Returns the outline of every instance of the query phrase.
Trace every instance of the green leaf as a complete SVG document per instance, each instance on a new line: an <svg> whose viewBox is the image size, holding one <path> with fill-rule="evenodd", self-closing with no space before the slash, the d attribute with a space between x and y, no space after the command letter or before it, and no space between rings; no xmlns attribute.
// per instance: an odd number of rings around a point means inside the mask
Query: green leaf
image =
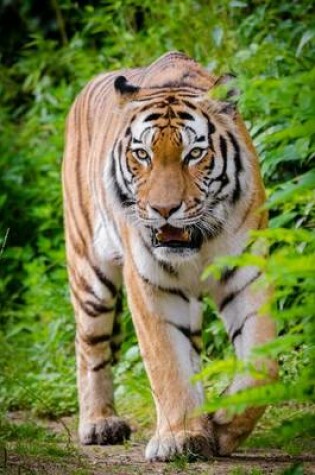
<svg viewBox="0 0 315 475"><path fill-rule="evenodd" d="M313 39L315 35L315 31L313 30L308 30L304 32L300 40L298 47L296 51L296 56L298 57L300 56L305 45Z"/></svg>
<svg viewBox="0 0 315 475"><path fill-rule="evenodd" d="M275 192L268 200L266 207L269 208L274 207L279 204L294 198L294 196L298 194L307 190L315 188L315 170L311 170L306 173L287 182L281 186L282 189Z"/></svg>

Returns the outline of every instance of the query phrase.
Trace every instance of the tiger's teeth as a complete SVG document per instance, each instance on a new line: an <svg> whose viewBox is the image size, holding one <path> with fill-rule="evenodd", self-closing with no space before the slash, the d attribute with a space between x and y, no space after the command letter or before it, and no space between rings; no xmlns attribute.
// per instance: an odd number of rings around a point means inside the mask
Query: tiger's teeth
<svg viewBox="0 0 315 475"><path fill-rule="evenodd" d="M169 242L174 241L185 242L189 242L190 240L190 231L186 229L182 229L173 227L168 225L167 225L155 231L155 237L158 242Z"/></svg>
<svg viewBox="0 0 315 475"><path fill-rule="evenodd" d="M163 232L161 230L157 230L155 236L158 241L161 242L163 238Z"/></svg>
<svg viewBox="0 0 315 475"><path fill-rule="evenodd" d="M190 232L187 230L185 230L182 235L182 240L185 241L189 241L190 237Z"/></svg>

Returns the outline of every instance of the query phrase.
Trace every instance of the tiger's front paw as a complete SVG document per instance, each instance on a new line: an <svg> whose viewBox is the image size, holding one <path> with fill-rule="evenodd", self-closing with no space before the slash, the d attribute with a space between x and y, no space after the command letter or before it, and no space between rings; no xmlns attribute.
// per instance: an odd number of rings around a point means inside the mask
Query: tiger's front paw
<svg viewBox="0 0 315 475"><path fill-rule="evenodd" d="M86 423L84 422L80 423L79 432L79 437L82 444L87 445L97 444L98 445L110 445L121 444L130 438L131 430L128 424L121 418L115 416L111 416L94 423Z"/></svg>
<svg viewBox="0 0 315 475"><path fill-rule="evenodd" d="M169 433L162 435L154 435L146 447L145 456L148 461L158 461L165 462L173 460L177 456L183 455L188 458L188 461L201 460L207 460L211 458L213 454L213 445L211 439L204 434L186 431L182 431L175 433Z"/></svg>

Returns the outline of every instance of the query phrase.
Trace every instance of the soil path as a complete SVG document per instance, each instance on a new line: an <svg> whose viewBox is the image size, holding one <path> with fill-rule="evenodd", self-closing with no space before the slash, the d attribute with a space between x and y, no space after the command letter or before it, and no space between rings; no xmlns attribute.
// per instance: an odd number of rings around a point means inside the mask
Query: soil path
<svg viewBox="0 0 315 475"><path fill-rule="evenodd" d="M38 458L33 458L27 455L16 455L14 450L8 450L3 454L5 464L0 464L0 474L13 475L71 475L187 475L241 475L282 474L290 467L296 468L285 473L289 475L315 475L315 454L305 453L298 456L291 456L281 451L274 449L241 449L231 457L215 458L208 462L187 463L183 458L170 463L149 463L144 460L144 448L150 434L139 430L133 436L130 442L122 446L81 446L78 442L75 428L76 424L75 418L64 418L59 422L41 421L41 424L57 434L66 434L69 443L61 443L63 448L69 447L69 456L65 460L53 462ZM17 423L22 420L19 415L11 414L10 419ZM74 450L76 455L72 455Z"/></svg>
<svg viewBox="0 0 315 475"><path fill-rule="evenodd" d="M257 473L270 474L280 473L289 467L302 465L303 469L295 474L315 474L315 456L305 455L297 457L291 457L276 450L267 451L263 450L240 451L231 457L216 458L208 462L187 464L180 461L169 464L159 463L148 463L144 461L144 450L145 444L136 443L138 444L131 444L128 448L114 447L98 450L94 448L83 449L91 464L94 468L93 474L97 475L112 474L123 475L136 474L143 475L147 474L172 475L172 474L217 475L233 474L238 475L250 474L254 469L261 470Z"/></svg>

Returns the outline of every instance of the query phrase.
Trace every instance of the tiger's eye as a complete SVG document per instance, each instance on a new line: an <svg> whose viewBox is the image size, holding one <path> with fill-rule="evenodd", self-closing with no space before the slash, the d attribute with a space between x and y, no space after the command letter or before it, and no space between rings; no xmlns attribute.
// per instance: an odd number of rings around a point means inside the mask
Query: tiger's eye
<svg viewBox="0 0 315 475"><path fill-rule="evenodd" d="M201 155L203 151L201 148L195 148L191 150L189 155L193 158L199 158Z"/></svg>
<svg viewBox="0 0 315 475"><path fill-rule="evenodd" d="M137 159L138 158L140 160L147 160L149 157L148 153L143 149L138 149L133 152Z"/></svg>

